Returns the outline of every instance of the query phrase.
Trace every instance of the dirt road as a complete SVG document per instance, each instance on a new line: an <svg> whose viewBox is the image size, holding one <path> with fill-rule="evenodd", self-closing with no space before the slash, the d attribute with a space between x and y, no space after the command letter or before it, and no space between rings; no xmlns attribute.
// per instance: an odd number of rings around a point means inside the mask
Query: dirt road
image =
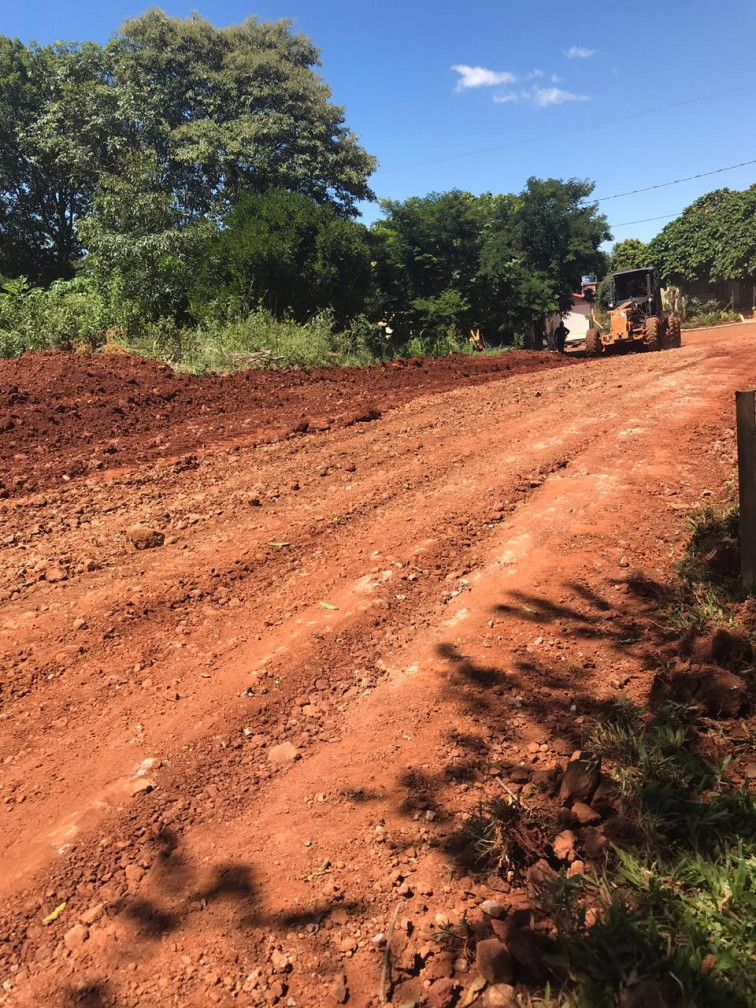
<svg viewBox="0 0 756 1008"><path fill-rule="evenodd" d="M378 1004L384 942L396 910L395 1004L421 999L438 972L425 924L475 913L484 885L495 893L501 879L481 883L451 860L445 841L506 767L552 768L570 754L579 725L611 694L645 695L650 674L632 622L645 603L628 592L629 570L661 582L670 575L683 538L683 514L722 489L733 463L732 393L756 382L756 327L734 326L688 335L681 350L529 371L481 370L456 389L403 376L400 394L356 391L307 410L301 393L248 434L231 395L216 415L208 396L180 408L175 439L170 411L162 410L160 432L120 424L139 379L120 394L109 433L78 404L72 423L23 386L24 368L15 363L13 415L26 402L42 434L56 416L56 448L34 453L23 423L6 423L0 441L8 466L0 543L0 662L2 666L2 893L10 922L2 946L0 1004L118 1006ZM125 531L139 521L165 534L163 546L137 551ZM42 919L65 902L63 912L48 925Z"/></svg>

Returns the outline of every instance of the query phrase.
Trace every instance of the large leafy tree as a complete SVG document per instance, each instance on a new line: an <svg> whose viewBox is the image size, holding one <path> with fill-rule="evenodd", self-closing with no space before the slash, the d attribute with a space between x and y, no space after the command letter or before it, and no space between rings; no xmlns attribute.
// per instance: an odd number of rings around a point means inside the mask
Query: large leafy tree
<svg viewBox="0 0 756 1008"><path fill-rule="evenodd" d="M95 192L89 213L80 223L78 231L88 250L88 266L100 294L109 305L113 315L112 323L132 329L143 322L165 318L184 321L189 319L189 291L205 258L208 246L217 227L208 217L193 218L180 206L174 195L162 185L163 175L154 152L147 150L124 159L119 174L105 175Z"/></svg>
<svg viewBox="0 0 756 1008"><path fill-rule="evenodd" d="M120 112L137 144L154 150L167 184L187 209L200 214L215 207L219 198L228 199L244 191L262 192L273 186L300 192L321 203L332 203L346 213L353 213L356 200L372 197L366 181L376 162L358 145L356 136L344 125L344 108L331 103L330 89L317 73L319 53L307 37L293 32L289 20L267 23L250 17L241 24L219 29L197 15L187 19L173 18L154 8L139 17L126 22L108 47Z"/></svg>
<svg viewBox="0 0 756 1008"><path fill-rule="evenodd" d="M116 102L103 50L96 44L39 46L26 47L19 41L0 36L0 273L7 275L27 274L40 281L69 276L82 249L76 232L76 221L87 211L102 173L114 169L120 140L115 116Z"/></svg>
<svg viewBox="0 0 756 1008"><path fill-rule="evenodd" d="M193 311L196 317L244 314L261 304L274 314L291 316L301 321L326 306L333 309L337 323L342 324L362 311L372 284L371 249L367 230L363 225L343 216L331 205L320 205L304 194L272 189L262 194L244 194L238 199L205 251L196 281L191 286Z"/></svg>
<svg viewBox="0 0 756 1008"><path fill-rule="evenodd" d="M478 278L480 248L487 215L488 197L476 197L466 192L455 190L445 193L432 193L425 197L415 197L402 201L382 200L383 217L372 228L377 244L377 280L383 294L381 312L406 329L424 333L429 330L438 331L475 323L474 292Z"/></svg>
<svg viewBox="0 0 756 1008"><path fill-rule="evenodd" d="M606 217L598 212L597 204L589 201L595 185L590 181L577 179L563 180L530 178L517 201L514 217L514 245L524 255L529 271L551 282L556 310L565 311L571 307L571 293L580 290L581 277L588 273L601 273L606 267L606 256L601 250L600 245L611 238Z"/></svg>
<svg viewBox="0 0 756 1008"><path fill-rule="evenodd" d="M344 110L330 101L330 91L317 72L318 52L307 38L292 31L290 22L262 23L253 18L220 30L201 18L174 19L155 9L125 23L124 27L104 48L93 43L26 46L19 41L0 36L0 274L28 274L39 281L70 274L82 251L76 224L89 213L97 187L134 179L134 163L148 153L154 165L149 174L153 193L159 191L184 222L223 211L242 192L278 187L302 193L319 203L332 205L347 217L354 212L356 200L372 197L366 179L376 165L344 123Z"/></svg>
<svg viewBox="0 0 756 1008"><path fill-rule="evenodd" d="M699 279L711 281L730 279L735 280L753 277L756 273L756 184L743 191L724 189L714 191L700 198L684 210L680 216L665 226L649 245L649 250L664 279L676 283Z"/></svg>

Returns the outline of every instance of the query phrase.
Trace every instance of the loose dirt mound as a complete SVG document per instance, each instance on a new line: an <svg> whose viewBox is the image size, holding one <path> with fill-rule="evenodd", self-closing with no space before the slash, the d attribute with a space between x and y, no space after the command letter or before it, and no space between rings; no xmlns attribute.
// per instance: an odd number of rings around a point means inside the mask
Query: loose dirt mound
<svg viewBox="0 0 756 1008"><path fill-rule="evenodd" d="M566 361L551 354L522 351L495 357L472 358L463 354L435 360L418 358L365 368L325 368L308 373L292 370L281 372L245 371L232 376L203 378L174 373L168 366L138 357L106 357L45 352L0 362L0 459L6 496L55 484L61 477L194 451L208 444L242 437L253 442L271 442L291 434L339 427L379 417L380 412L422 394L438 392L464 384L474 385L499 377L562 366Z"/></svg>

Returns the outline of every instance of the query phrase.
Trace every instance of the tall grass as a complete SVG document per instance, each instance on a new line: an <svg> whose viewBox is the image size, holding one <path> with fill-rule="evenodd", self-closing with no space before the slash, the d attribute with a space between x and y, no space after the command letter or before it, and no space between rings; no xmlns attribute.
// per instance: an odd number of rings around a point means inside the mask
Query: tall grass
<svg viewBox="0 0 756 1008"><path fill-rule="evenodd" d="M424 356L439 357L455 352L473 352L469 342L453 331L441 336L385 337L380 326L361 316L344 328L336 329L331 311L322 311L304 322L276 317L266 309L258 307L245 316L208 321L198 326L166 317L155 321L138 321L127 303L107 303L87 277L56 282L46 289L30 287L23 279L8 282L0 292L0 357L15 357L29 350L60 349L97 349L106 342L118 342L127 350L171 364L175 369L198 374L225 373L249 367L297 368L308 369L333 365L365 365L398 357Z"/></svg>

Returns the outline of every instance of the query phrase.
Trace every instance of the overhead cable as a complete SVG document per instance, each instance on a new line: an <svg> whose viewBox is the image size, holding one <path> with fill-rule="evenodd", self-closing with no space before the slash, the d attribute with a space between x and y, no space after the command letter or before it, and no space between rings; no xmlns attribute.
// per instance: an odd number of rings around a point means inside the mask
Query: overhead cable
<svg viewBox="0 0 756 1008"><path fill-rule="evenodd" d="M379 170L382 175L419 168L499 151L589 130L620 122L634 119L727 95L751 88L755 85L749 84L733 88L617 117L567 129L477 150L473 150Z"/></svg>
<svg viewBox="0 0 756 1008"><path fill-rule="evenodd" d="M596 198L595 202L602 202L626 196L633 195L675 185L681 183L706 177L732 170L749 165L756 164L756 159L745 161L738 164L710 171L697 174L667 182L657 184L609 196Z"/></svg>

